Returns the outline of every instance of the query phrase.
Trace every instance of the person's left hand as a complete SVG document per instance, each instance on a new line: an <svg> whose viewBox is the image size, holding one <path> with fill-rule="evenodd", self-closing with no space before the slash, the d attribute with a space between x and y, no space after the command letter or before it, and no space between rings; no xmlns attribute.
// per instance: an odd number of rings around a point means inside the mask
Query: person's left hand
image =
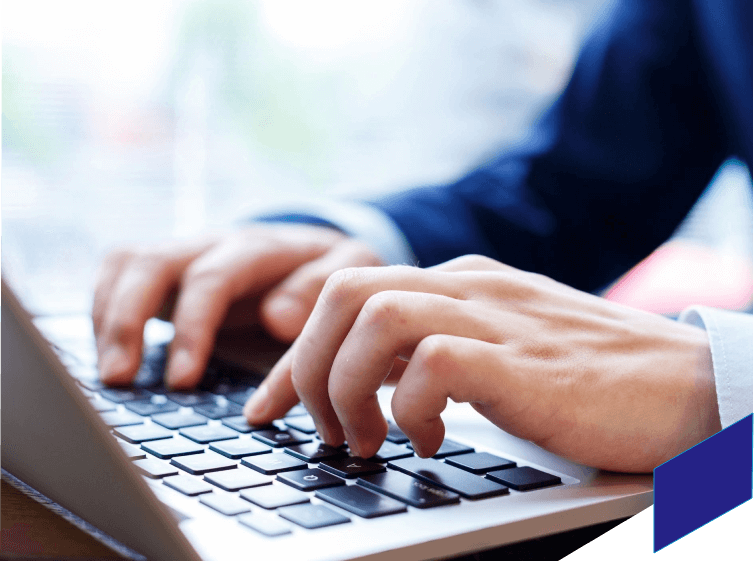
<svg viewBox="0 0 754 561"><path fill-rule="evenodd" d="M387 427L375 393L388 377L399 379L392 401L392 414L421 457L433 456L444 438L444 426L440 416L448 400L467 402L499 428L580 463L615 471L646 472L721 429L708 340L704 330L620 305L570 288L542 275L523 272L484 257L466 256L427 270L404 266L345 269L330 276L301 335L244 408L249 423L260 424L282 416L300 398L313 417L319 433L327 444L340 445L346 438L354 456L372 457L385 439Z"/></svg>

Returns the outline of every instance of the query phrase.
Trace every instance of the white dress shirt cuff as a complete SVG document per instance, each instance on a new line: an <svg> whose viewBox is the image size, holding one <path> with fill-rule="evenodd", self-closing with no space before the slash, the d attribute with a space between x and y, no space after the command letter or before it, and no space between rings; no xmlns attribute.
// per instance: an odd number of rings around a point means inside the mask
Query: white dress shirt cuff
<svg viewBox="0 0 754 561"><path fill-rule="evenodd" d="M752 318L750 314L733 312L700 306L694 306L683 311L678 320L704 328L707 332L710 344L721 424L725 428L752 413L753 404L752 371Z"/></svg>

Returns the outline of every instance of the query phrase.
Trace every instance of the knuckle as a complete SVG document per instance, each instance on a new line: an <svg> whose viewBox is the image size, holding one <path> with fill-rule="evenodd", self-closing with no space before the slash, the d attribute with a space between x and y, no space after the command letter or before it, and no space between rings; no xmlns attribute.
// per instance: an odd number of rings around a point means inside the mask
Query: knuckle
<svg viewBox="0 0 754 561"><path fill-rule="evenodd" d="M140 340L143 334L143 325L135 321L122 320L110 326L109 330L109 339L114 343L120 346L127 346L135 341Z"/></svg>
<svg viewBox="0 0 754 561"><path fill-rule="evenodd" d="M471 269L482 268L486 268L498 263L494 260L485 256L477 254L467 254L456 259L456 262L463 267Z"/></svg>
<svg viewBox="0 0 754 561"><path fill-rule="evenodd" d="M419 367L419 372L425 373L425 375L435 375L446 371L450 360L448 339L442 335L430 335L421 340L414 352L412 357L412 361L416 360Z"/></svg>
<svg viewBox="0 0 754 561"><path fill-rule="evenodd" d="M393 291L383 291L369 297L363 306L359 316L359 321L368 326L380 326L392 320L399 320L401 315L400 299L397 293Z"/></svg>
<svg viewBox="0 0 754 561"><path fill-rule="evenodd" d="M363 275L359 268L350 267L336 271L329 276L323 287L320 297L324 302L334 307L337 307L350 300L361 282Z"/></svg>

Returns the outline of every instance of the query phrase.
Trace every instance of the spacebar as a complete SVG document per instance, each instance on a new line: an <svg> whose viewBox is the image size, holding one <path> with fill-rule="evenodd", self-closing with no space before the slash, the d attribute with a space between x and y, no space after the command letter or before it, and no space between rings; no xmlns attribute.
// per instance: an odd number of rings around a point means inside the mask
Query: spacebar
<svg viewBox="0 0 754 561"><path fill-rule="evenodd" d="M509 489L504 486L433 459L424 459L416 457L410 457L389 462L388 467L395 469L416 478L454 492L468 499L481 499L510 493Z"/></svg>

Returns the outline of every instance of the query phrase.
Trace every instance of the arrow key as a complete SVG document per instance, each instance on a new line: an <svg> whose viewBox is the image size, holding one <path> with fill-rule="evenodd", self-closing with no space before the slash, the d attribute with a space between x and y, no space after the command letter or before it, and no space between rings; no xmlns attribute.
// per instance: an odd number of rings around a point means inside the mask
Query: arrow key
<svg viewBox="0 0 754 561"><path fill-rule="evenodd" d="M351 479L356 477L378 473L386 471L385 466L359 457L346 457L348 458L326 460L319 463L319 467L340 477Z"/></svg>
<svg viewBox="0 0 754 561"><path fill-rule="evenodd" d="M322 470L316 468L280 473L277 477L278 480L302 491L311 491L325 488L346 485L344 480Z"/></svg>

